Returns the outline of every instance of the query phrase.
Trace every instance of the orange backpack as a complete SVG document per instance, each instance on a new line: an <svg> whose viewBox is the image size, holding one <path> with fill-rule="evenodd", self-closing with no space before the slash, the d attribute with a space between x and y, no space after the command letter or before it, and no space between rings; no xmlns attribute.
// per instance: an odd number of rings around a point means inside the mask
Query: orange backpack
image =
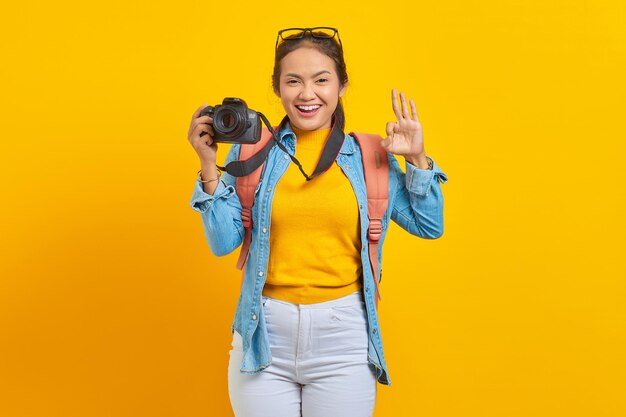
<svg viewBox="0 0 626 417"><path fill-rule="evenodd" d="M372 269L376 291L375 298L376 308L380 299L378 265L378 252L379 242L382 232L382 220L388 205L388 174L389 170L387 153L380 144L382 138L378 135L353 132L349 134L354 137L359 145L361 150L367 194L369 226L368 232L369 250L369 258ZM254 194L260 180L263 167L263 164L249 175L236 178L236 190L242 206L241 216L245 232L244 238L237 264L237 269L243 269L249 252L252 234L252 217L251 213L254 202ZM265 147L268 141L272 139L272 135L269 130L264 128L259 143L241 145L239 159L247 160Z"/></svg>

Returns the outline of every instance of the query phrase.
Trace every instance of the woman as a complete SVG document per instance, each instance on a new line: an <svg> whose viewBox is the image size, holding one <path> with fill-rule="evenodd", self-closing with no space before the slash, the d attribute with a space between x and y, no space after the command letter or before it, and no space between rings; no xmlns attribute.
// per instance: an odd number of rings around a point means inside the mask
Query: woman
<svg viewBox="0 0 626 417"><path fill-rule="evenodd" d="M251 244L235 318L232 325L233 337L229 368L229 393L236 417L325 416L372 416L377 382L390 385L382 344L375 300L376 284L369 262L367 234L369 224L364 174L359 146L351 136L342 133L343 142L335 161L312 180L305 179L285 151L297 156L305 172L313 172L328 138L337 127L335 121L342 120L341 98L345 93L348 80L341 42L337 30L330 27L280 30L277 41L273 79L274 91L280 99L287 115L276 133L283 148L273 147L266 159L252 210L253 227ZM397 120L386 124L386 138L380 143L388 153L389 167L388 209L384 218L380 250L390 219L412 234L425 238L438 238L443 232L443 199L439 183L447 181L446 176L425 153L421 128L413 99L408 107L405 95L392 90L392 106ZM214 254L223 256L241 245L244 232L241 219L241 204L235 191L235 178L228 174L218 174L211 116L200 116L203 105L193 115L187 137L200 158L202 168L191 201L192 208L201 213L207 240ZM238 159L240 145L234 144L227 157L227 162ZM406 159L406 175L402 172L394 154Z"/></svg>

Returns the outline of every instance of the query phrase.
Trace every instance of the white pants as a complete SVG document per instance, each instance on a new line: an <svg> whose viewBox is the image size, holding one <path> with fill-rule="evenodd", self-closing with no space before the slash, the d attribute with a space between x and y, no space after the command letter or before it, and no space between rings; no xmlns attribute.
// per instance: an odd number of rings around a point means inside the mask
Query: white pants
<svg viewBox="0 0 626 417"><path fill-rule="evenodd" d="M255 375L243 374L239 371L242 360L242 338L234 331L229 366L229 392L231 404L236 417L371 417L373 413L377 387L374 367L368 363L368 331L365 304L359 291L338 299L314 304L294 304L264 296L263 301L272 355L272 364L260 373Z"/></svg>

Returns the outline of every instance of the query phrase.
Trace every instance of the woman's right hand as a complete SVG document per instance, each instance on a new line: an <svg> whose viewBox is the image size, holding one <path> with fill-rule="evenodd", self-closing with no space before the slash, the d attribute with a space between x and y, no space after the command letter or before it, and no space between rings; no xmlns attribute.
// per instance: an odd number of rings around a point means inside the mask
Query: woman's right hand
<svg viewBox="0 0 626 417"><path fill-rule="evenodd" d="M199 117L201 112L208 104L204 104L196 110L193 115L188 132L188 139L199 157L202 165L215 165L216 161L217 144L213 142L213 137L214 133L212 124L213 120L209 115Z"/></svg>

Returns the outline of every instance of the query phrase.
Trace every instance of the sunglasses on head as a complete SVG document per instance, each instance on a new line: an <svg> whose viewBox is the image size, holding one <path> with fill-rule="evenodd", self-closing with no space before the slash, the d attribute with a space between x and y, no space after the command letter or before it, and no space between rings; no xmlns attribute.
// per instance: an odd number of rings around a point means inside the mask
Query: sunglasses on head
<svg viewBox="0 0 626 417"><path fill-rule="evenodd" d="M281 42L281 41L285 41L301 39L309 33L311 37L319 39L332 39L336 36L339 44L342 50L342 43L336 28L328 27L314 27L312 28L288 28L279 31L276 42L276 49Z"/></svg>

